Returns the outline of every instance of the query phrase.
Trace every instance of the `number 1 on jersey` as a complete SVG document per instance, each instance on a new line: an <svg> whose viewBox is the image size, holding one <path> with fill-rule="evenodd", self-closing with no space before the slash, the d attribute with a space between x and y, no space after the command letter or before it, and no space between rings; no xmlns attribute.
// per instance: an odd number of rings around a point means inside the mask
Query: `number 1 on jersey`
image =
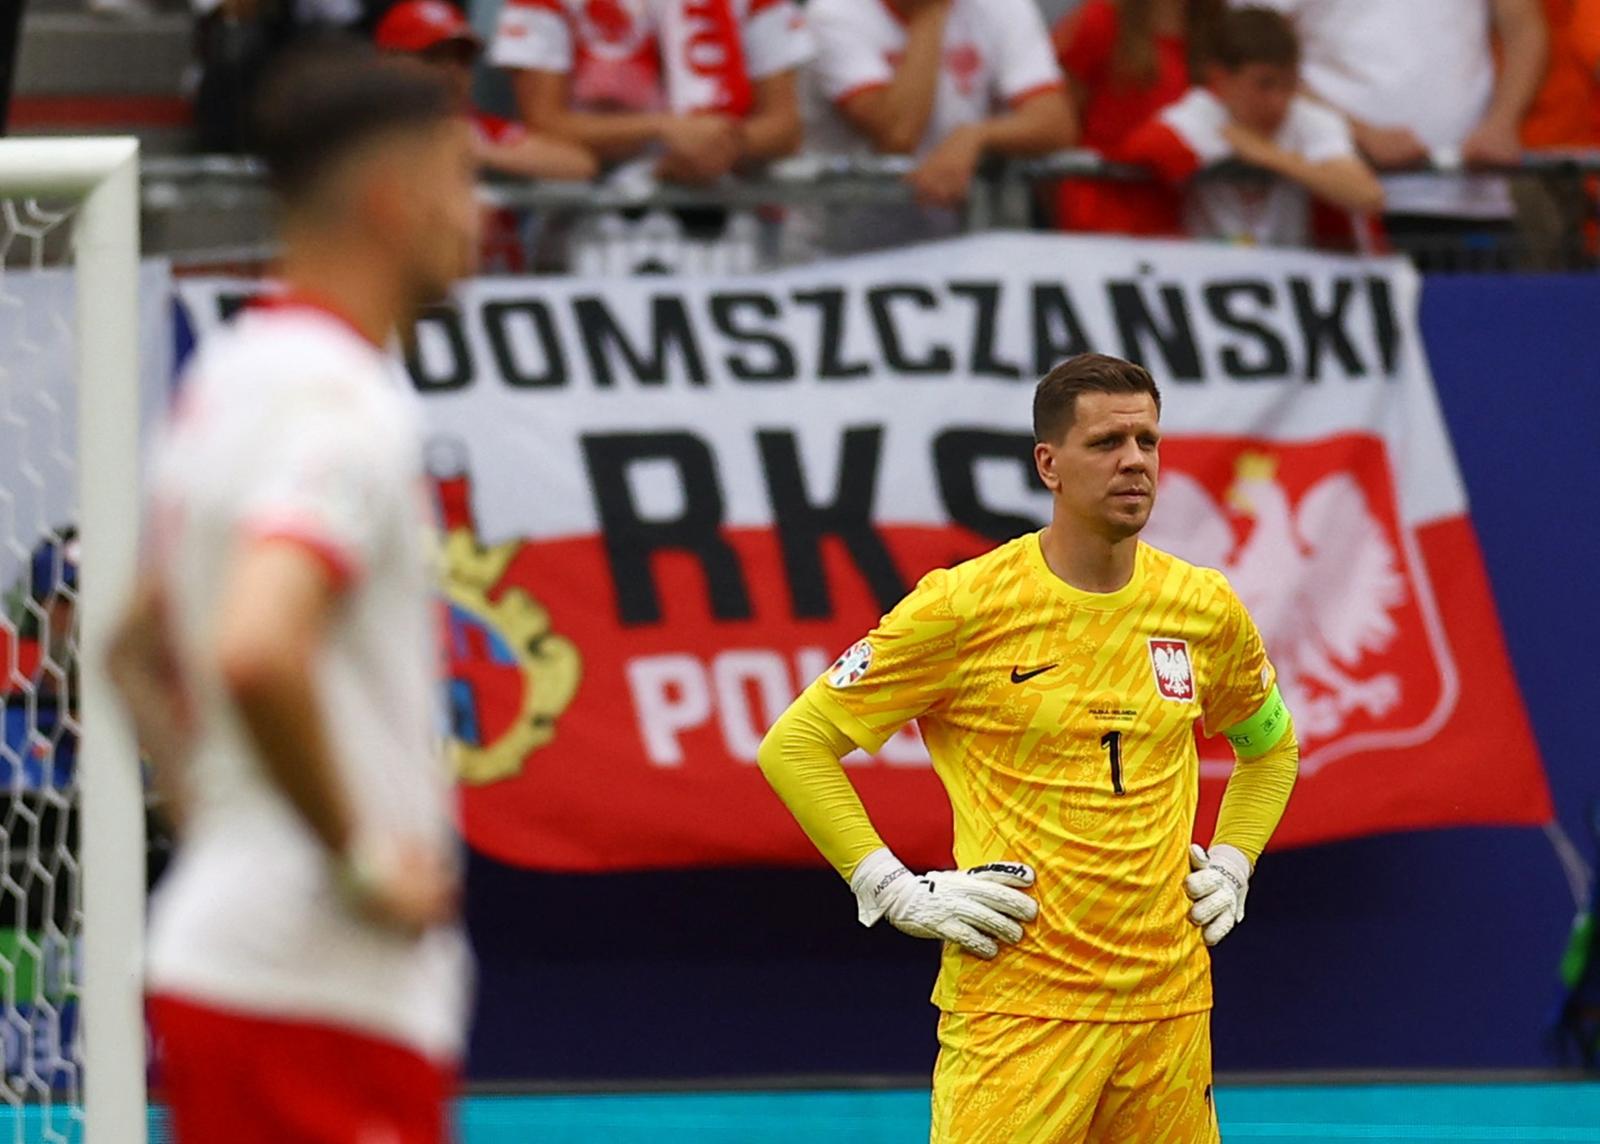
<svg viewBox="0 0 1600 1144"><path fill-rule="evenodd" d="M1123 732L1114 730L1106 733L1101 737L1100 743L1108 752L1114 793L1119 796L1125 794L1122 777L1120 742Z"/></svg>

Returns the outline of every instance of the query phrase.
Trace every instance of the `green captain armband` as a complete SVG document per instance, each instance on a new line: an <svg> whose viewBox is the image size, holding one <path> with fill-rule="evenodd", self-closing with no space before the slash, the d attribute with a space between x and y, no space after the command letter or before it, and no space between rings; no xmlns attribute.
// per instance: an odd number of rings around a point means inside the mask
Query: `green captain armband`
<svg viewBox="0 0 1600 1144"><path fill-rule="evenodd" d="M1255 714L1223 732L1233 748L1237 758L1242 760L1256 758L1266 753L1281 741L1291 722L1287 708L1283 701L1278 687L1275 683L1269 695Z"/></svg>

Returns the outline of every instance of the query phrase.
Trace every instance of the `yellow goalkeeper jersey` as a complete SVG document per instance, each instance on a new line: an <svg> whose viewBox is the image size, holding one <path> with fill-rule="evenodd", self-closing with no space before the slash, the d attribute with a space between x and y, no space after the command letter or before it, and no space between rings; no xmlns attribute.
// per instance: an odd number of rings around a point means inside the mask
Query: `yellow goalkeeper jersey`
<svg viewBox="0 0 1600 1144"><path fill-rule="evenodd" d="M1148 1020L1201 1011L1211 1006L1209 961L1182 887L1198 797L1197 720L1209 736L1255 716L1274 689L1274 676L1255 626L1223 575L1140 544L1131 581L1113 594L1077 591L1049 570L1038 534L1029 534L952 569L933 571L807 693L854 743L873 753L902 725L915 718L953 807L955 859L963 867L1005 859L1027 862L1036 868L1039 915L1018 945L985 962L947 945L933 999L942 1009L1099 1021Z"/></svg>

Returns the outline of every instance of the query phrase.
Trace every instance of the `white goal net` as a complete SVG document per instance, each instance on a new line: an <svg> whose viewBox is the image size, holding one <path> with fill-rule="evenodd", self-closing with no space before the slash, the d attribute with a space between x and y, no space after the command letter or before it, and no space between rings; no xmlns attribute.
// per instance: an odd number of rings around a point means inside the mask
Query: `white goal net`
<svg viewBox="0 0 1600 1144"><path fill-rule="evenodd" d="M0 1144L135 1142L144 1140L144 1033L139 1009L138 957L144 889L143 804L137 759L101 677L104 636L131 576L136 510L138 420L136 148L127 140L0 141L0 652L0 1060Z"/></svg>

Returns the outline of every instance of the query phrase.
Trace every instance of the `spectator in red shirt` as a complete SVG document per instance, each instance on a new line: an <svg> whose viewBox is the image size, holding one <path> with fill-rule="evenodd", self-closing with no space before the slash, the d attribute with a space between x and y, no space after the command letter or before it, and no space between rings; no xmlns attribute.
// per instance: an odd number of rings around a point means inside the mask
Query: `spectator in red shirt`
<svg viewBox="0 0 1600 1144"><path fill-rule="evenodd" d="M471 100L473 69L484 47L458 9L446 0L404 0L386 13L374 33L377 46L386 51L414 56L445 73L473 127L479 162L485 167L512 175L562 180L589 180L598 172L598 161L588 150L575 142L530 133L520 124L476 109Z"/></svg>
<svg viewBox="0 0 1600 1144"><path fill-rule="evenodd" d="M1336 112L1298 93L1300 48L1293 26L1279 11L1249 6L1223 13L1208 36L1202 64L1205 80L1130 135L1113 157L1153 167L1182 196L1184 228L1193 237L1262 245L1300 246L1312 238L1312 201L1356 215L1381 212L1384 193L1376 175L1358 155L1348 123ZM1204 169L1233 159L1277 176L1271 181L1196 178Z"/></svg>
<svg viewBox="0 0 1600 1144"><path fill-rule="evenodd" d="M1219 0L1088 0L1058 23L1051 38L1081 117L1083 146L1107 153L1121 144L1129 134L1183 95L1191 83L1188 61L1190 40L1219 11ZM1062 229L1137 234L1171 234L1179 225L1175 202L1163 189L1097 180L1071 180L1061 183L1056 195L1056 223Z"/></svg>
<svg viewBox="0 0 1600 1144"><path fill-rule="evenodd" d="M1600 145L1600 0L1545 0L1543 5L1550 36L1550 55L1544 79L1523 120L1520 133L1523 146L1529 149L1595 148Z"/></svg>
<svg viewBox="0 0 1600 1144"><path fill-rule="evenodd" d="M1520 125L1521 146L1530 151L1600 148L1600 0L1544 0L1543 8L1549 35L1549 62L1541 85ZM1521 269L1560 270L1593 263L1600 248L1600 236L1594 223L1600 180L1589 174L1562 171L1536 179L1515 179L1510 186L1516 206Z"/></svg>

